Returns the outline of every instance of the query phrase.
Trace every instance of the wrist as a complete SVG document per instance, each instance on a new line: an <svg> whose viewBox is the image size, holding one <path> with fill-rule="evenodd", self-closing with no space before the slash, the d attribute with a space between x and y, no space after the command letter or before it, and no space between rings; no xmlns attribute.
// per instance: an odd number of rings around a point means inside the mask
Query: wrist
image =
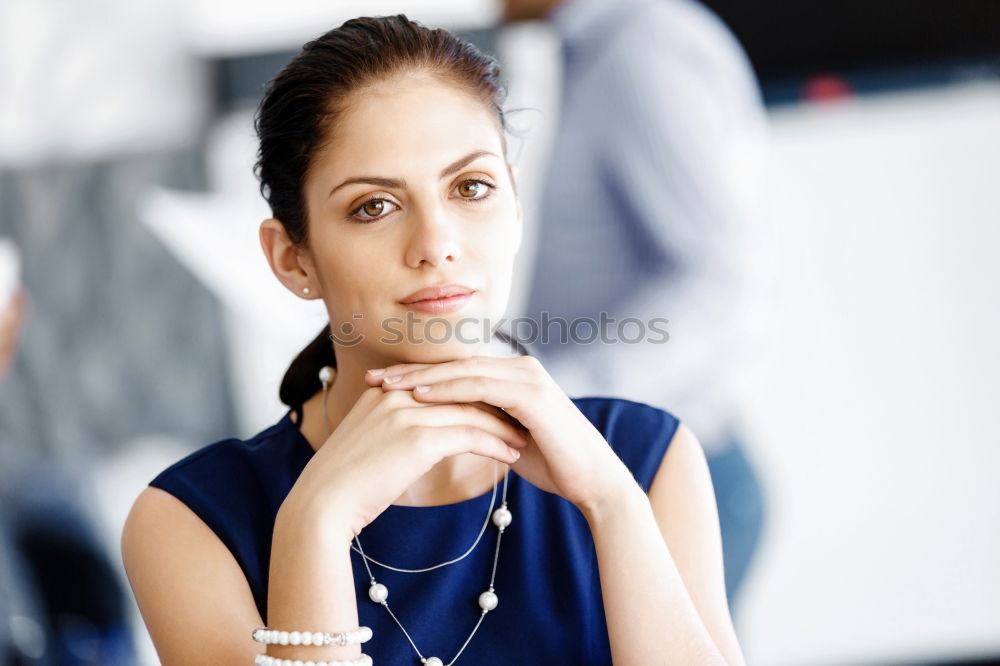
<svg viewBox="0 0 1000 666"><path fill-rule="evenodd" d="M613 520L624 512L630 512L644 503L648 504L648 498L642 488L636 481L629 470L621 476L617 482L608 484L606 489L587 501L577 505L579 509L592 528L597 526L609 520Z"/></svg>
<svg viewBox="0 0 1000 666"><path fill-rule="evenodd" d="M307 495L296 493L294 486L280 507L275 520L275 534L281 531L285 533L305 532L315 535L332 544L342 544L348 549L354 536L350 521L336 508L340 503L329 501L321 495L313 494Z"/></svg>

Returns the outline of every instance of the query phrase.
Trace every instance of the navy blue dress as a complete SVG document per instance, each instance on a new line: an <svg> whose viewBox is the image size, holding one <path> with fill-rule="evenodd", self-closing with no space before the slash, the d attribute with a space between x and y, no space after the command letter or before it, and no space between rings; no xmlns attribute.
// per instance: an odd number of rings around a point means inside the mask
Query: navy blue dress
<svg viewBox="0 0 1000 666"><path fill-rule="evenodd" d="M510 665L610 665L612 661L594 545L589 527L580 510L560 496L538 489L510 471L507 500L514 519L502 537L494 585L500 604L489 612L456 663L469 666ZM314 451L288 412L279 422L247 440L229 439L210 444L174 463L149 482L182 500L213 530L233 554L247 578L260 614L266 625L268 572L272 530L279 507ZM425 573L400 573L370 563L374 577L389 588L389 605L425 657L437 656L447 665L465 642L479 617L478 595L488 587L498 531L491 522L476 549L463 560ZM400 568L423 568L458 557L467 550L481 530L493 493L451 504L421 507L391 505L358 535L366 556ZM669 412L641 403L616 398L586 397L572 399L577 408L595 425L646 492L680 421ZM376 665L421 664L414 649L384 608L368 599L369 578L360 554L351 549L360 623L373 629L373 638L362 646ZM497 489L496 507L501 502L502 480ZM311 630L334 631L341 628L315 628Z"/></svg>

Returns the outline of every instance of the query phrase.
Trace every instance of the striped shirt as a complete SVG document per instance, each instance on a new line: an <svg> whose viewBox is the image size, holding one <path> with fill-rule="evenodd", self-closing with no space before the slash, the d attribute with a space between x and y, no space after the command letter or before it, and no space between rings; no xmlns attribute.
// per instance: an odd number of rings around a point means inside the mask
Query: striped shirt
<svg viewBox="0 0 1000 666"><path fill-rule="evenodd" d="M752 257L767 121L754 76L743 50L719 18L692 0L565 0L548 15L562 41L563 78L560 115L539 201L538 253L524 315L544 325L543 312L571 323L585 317L600 325L600 312L607 316L606 336L587 344L590 326L577 322L574 341L567 345L558 325L550 325L548 341L533 332L526 344L568 394L618 396L668 409L689 425L709 452L728 446L726 435L738 408L734 381L754 348L746 321L753 292ZM650 323L651 318L667 319L665 324ZM633 317L643 323L621 323Z"/></svg>

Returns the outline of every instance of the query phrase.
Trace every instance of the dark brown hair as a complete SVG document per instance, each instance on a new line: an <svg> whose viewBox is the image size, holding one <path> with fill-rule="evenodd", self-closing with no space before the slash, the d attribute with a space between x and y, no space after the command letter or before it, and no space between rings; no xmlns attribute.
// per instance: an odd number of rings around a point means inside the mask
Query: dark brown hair
<svg viewBox="0 0 1000 666"><path fill-rule="evenodd" d="M505 131L509 130L502 106L507 92L496 59L444 29L430 29L402 15L354 18L308 43L269 84L256 112L255 127L260 143L254 170L260 181L260 191L269 204L274 218L279 220L295 245L308 245L308 219L303 194L303 185L318 150L327 147L338 116L344 111L352 95L385 78L410 72L424 72L466 91L483 101L496 117L506 159ZM321 388L317 372L325 365L337 367L329 322L292 362L283 378L278 395L282 402L301 414L301 405Z"/></svg>

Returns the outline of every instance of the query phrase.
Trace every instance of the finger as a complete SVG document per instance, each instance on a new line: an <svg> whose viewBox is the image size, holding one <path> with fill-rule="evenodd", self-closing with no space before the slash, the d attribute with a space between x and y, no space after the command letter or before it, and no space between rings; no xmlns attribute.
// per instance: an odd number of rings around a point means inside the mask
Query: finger
<svg viewBox="0 0 1000 666"><path fill-rule="evenodd" d="M383 378L387 373L387 368L374 368L366 371L365 376L365 381L368 386L377 386L381 385ZM395 368L393 374L400 374L432 365L433 364L396 364L388 368ZM401 369L406 367L406 371Z"/></svg>
<svg viewBox="0 0 1000 666"><path fill-rule="evenodd" d="M402 373L388 371L381 377L383 389L408 389L418 385L435 383L460 377L482 376L513 381L527 381L531 380L530 369L519 363L512 363L510 359L498 359L490 357L473 357L439 364L428 365Z"/></svg>
<svg viewBox="0 0 1000 666"><path fill-rule="evenodd" d="M501 408L482 402L475 402L471 403L459 403L462 404L467 404L471 406L477 407L490 413L510 424L523 433L527 432L527 428L513 416ZM434 403L419 403L422 404L436 404Z"/></svg>
<svg viewBox="0 0 1000 666"><path fill-rule="evenodd" d="M413 391L385 391L380 387L369 387L362 395L370 395L374 392L381 397L382 402L386 404L389 410L397 409L405 407L430 407L437 403L416 401ZM516 418L501 408L481 401L476 401L467 403L456 401L457 406L478 408L508 423L523 433L527 432L527 428Z"/></svg>
<svg viewBox="0 0 1000 666"><path fill-rule="evenodd" d="M462 426L476 427L489 432L515 447L522 448L528 444L527 434L509 422L481 408L472 405L458 404L452 405L426 405L399 411L404 412L403 417L411 424L431 427Z"/></svg>
<svg viewBox="0 0 1000 666"><path fill-rule="evenodd" d="M480 377L464 377L422 386L423 391L413 390L412 395L417 402L438 402L451 403L483 402L505 410L530 430L532 426L529 411L538 408L533 403L538 392L537 384Z"/></svg>
<svg viewBox="0 0 1000 666"><path fill-rule="evenodd" d="M520 452L506 443L502 438L489 431L473 426L464 425L436 426L414 426L413 440L417 446L429 451L435 462L447 457L463 453L472 453L497 460L503 463L513 465L520 457Z"/></svg>

